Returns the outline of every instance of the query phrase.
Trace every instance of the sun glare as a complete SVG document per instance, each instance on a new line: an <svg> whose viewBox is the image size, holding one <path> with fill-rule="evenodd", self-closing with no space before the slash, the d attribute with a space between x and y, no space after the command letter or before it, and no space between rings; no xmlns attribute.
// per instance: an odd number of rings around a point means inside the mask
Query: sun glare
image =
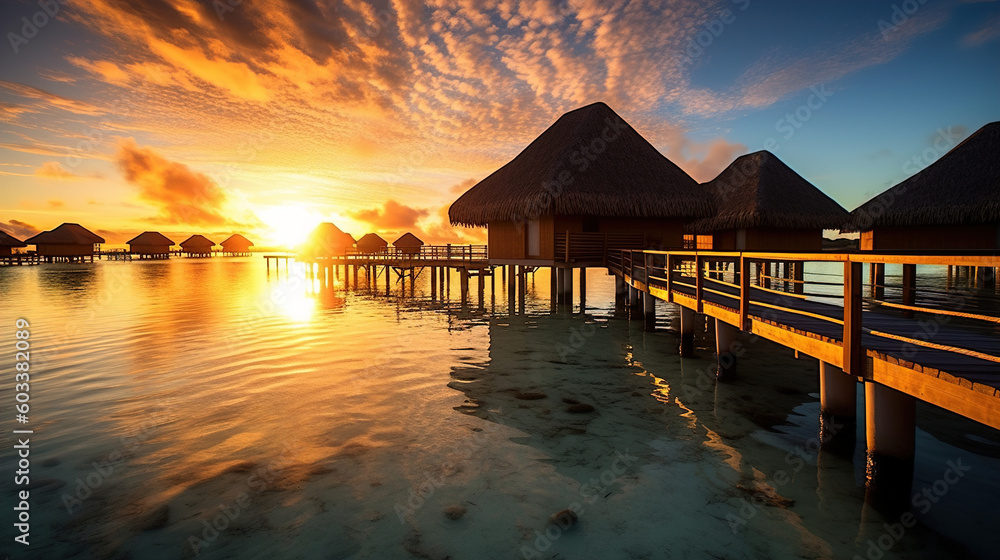
<svg viewBox="0 0 1000 560"><path fill-rule="evenodd" d="M260 218L266 225L265 235L272 244L292 249L305 241L312 230L322 221L322 217L313 211L300 206L278 206L260 209L257 213Z"/></svg>

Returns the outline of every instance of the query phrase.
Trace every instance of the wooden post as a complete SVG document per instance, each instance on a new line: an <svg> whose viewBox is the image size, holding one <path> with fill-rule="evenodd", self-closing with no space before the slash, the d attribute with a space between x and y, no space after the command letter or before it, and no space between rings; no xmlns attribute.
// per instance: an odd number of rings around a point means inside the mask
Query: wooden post
<svg viewBox="0 0 1000 560"><path fill-rule="evenodd" d="M565 302L572 310L573 293L573 289L574 269L567 266L565 276Z"/></svg>
<svg viewBox="0 0 1000 560"><path fill-rule="evenodd" d="M717 318L716 317L715 322L716 352L717 362L718 367L716 375L717 379L724 380L729 379L735 368L736 356L732 351L734 346L737 329L733 326Z"/></svg>
<svg viewBox="0 0 1000 560"><path fill-rule="evenodd" d="M741 256L738 264L739 268L740 304L740 326L741 330L749 330L748 317L750 305L750 267L752 263L748 258Z"/></svg>
<svg viewBox="0 0 1000 560"><path fill-rule="evenodd" d="M523 266L518 266L518 299L519 313L524 315L526 304L527 280L527 267Z"/></svg>
<svg viewBox="0 0 1000 560"><path fill-rule="evenodd" d="M865 375L864 367L865 357L861 343L862 329L862 262L845 261L844 266L844 307L843 330L843 371L848 374L858 376Z"/></svg>
<svg viewBox="0 0 1000 560"><path fill-rule="evenodd" d="M460 283L461 299L461 303L463 307L468 304L469 270L463 266L460 270Z"/></svg>
<svg viewBox="0 0 1000 560"><path fill-rule="evenodd" d="M430 295L432 301L436 299L437 283L437 272L434 267L429 267L430 275Z"/></svg>
<svg viewBox="0 0 1000 560"><path fill-rule="evenodd" d="M581 313L585 313L586 303L586 268L581 268L579 284L580 284L580 309Z"/></svg>
<svg viewBox="0 0 1000 560"><path fill-rule="evenodd" d="M655 303L655 299L651 293L647 292L643 292L641 295L643 302L644 331L651 332L655 331L656 322Z"/></svg>
<svg viewBox="0 0 1000 560"><path fill-rule="evenodd" d="M667 301L669 302L673 301L673 297L671 292L672 286L672 274L673 266L672 255L668 253L665 258L665 267L666 285L666 289L668 296Z"/></svg>
<svg viewBox="0 0 1000 560"><path fill-rule="evenodd" d="M514 265L508 265L510 269L507 277L508 312L512 316L516 314L516 302L517 280Z"/></svg>
<svg viewBox="0 0 1000 560"><path fill-rule="evenodd" d="M485 269L478 269L478 279L479 301L479 308L482 309L485 303Z"/></svg>
<svg viewBox="0 0 1000 560"><path fill-rule="evenodd" d="M696 298L697 312L702 312L703 308L702 298L703 292L703 273L702 271L703 263L701 254L695 257L696 285Z"/></svg>
<svg viewBox="0 0 1000 560"><path fill-rule="evenodd" d="M804 294L804 271L805 261L798 261L794 263L794 271L793 278L795 281L793 289L794 293L799 294Z"/></svg>
<svg viewBox="0 0 1000 560"><path fill-rule="evenodd" d="M680 312L680 320L681 336L679 354L682 357L692 357L694 353L693 350L694 347L693 342L696 317L695 311L682 305L678 305Z"/></svg>
<svg viewBox="0 0 1000 560"><path fill-rule="evenodd" d="M359 275L358 266L356 263L353 268L353 285L355 289L358 287L358 283Z"/></svg>
<svg viewBox="0 0 1000 560"><path fill-rule="evenodd" d="M885 283L885 263L871 263L875 270L875 275L873 287L873 298L879 300L884 299Z"/></svg>
<svg viewBox="0 0 1000 560"><path fill-rule="evenodd" d="M548 270L552 273L549 279L549 297L551 298L553 307L559 303L559 287L557 281L559 274L557 267L553 267ZM619 278L616 275L615 280L615 287L618 287ZM617 291L615 296L617 300Z"/></svg>
<svg viewBox="0 0 1000 560"><path fill-rule="evenodd" d="M390 283L390 265L387 264L385 268L386 290L386 296L389 297L391 288Z"/></svg>

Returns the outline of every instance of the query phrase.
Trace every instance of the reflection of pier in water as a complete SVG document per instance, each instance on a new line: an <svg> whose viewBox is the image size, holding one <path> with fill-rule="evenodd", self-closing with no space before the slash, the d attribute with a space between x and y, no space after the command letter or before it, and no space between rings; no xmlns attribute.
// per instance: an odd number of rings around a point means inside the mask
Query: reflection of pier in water
<svg viewBox="0 0 1000 560"><path fill-rule="evenodd" d="M742 330L819 360L820 436L826 446L843 445L831 436L843 425L855 426L858 382L862 383L873 489L880 479L875 459L897 484L892 487L903 494L909 491L914 453L915 398L994 428L998 427L1000 343L994 333L971 333L963 328L968 322L1000 322L988 315L948 309L945 301L929 308L917 306L915 266L932 264L951 265L949 287L962 280L958 273L969 266L996 267L996 256L919 256L859 255L854 253L780 254L727 253L706 251L609 251L607 269L616 275L616 315L620 317L630 300L626 317L641 319L647 329L656 329L656 299L678 305L682 356L689 355L693 325L708 322L717 351L720 379L733 372L737 356L746 352L736 334ZM461 289L456 300L464 311L470 306L469 278L479 274L479 310L486 311L485 277L490 277L489 312L496 312L496 274L509 281L507 314L525 314L525 303L535 267L491 264L487 259L472 259L466 258L442 259L384 255L375 257L360 255L304 263L315 278L379 295L391 293L395 274L399 296L413 295L415 282L424 272L431 279L429 297L405 299L410 306L452 310L451 269L459 273ZM802 274L802 262L841 262L850 273L843 282ZM919 324L913 313L934 313L941 306L935 341L929 344L910 334ZM551 310L566 310L565 304L573 302L572 289L552 273ZM890 298L885 298L884 264L903 263L903 287L889 286ZM866 262L872 262L869 290L862 290L862 266ZM586 311L586 281L578 283L580 310ZM837 298L838 289L849 305L822 303Z"/></svg>

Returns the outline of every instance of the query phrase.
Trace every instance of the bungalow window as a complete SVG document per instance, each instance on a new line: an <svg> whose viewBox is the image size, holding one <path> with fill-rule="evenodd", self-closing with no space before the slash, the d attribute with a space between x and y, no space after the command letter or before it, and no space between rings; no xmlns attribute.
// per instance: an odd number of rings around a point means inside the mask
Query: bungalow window
<svg viewBox="0 0 1000 560"><path fill-rule="evenodd" d="M527 253L529 257L537 257L541 255L540 244L540 221L537 219L529 219L527 222L526 232L527 244Z"/></svg>

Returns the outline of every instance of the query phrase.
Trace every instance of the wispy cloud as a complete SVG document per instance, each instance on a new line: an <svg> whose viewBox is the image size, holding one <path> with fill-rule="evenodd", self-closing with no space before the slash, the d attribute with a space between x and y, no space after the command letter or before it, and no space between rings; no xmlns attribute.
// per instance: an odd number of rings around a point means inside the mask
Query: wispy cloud
<svg viewBox="0 0 1000 560"><path fill-rule="evenodd" d="M0 80L0 88L10 93L20 97L33 100L37 106L45 108L54 108L80 115L101 115L104 111L89 103L69 98L38 88L18 83Z"/></svg>
<svg viewBox="0 0 1000 560"><path fill-rule="evenodd" d="M965 35L962 39L962 44L967 47L976 47L1000 39L1000 15L994 15L983 22L979 29Z"/></svg>

